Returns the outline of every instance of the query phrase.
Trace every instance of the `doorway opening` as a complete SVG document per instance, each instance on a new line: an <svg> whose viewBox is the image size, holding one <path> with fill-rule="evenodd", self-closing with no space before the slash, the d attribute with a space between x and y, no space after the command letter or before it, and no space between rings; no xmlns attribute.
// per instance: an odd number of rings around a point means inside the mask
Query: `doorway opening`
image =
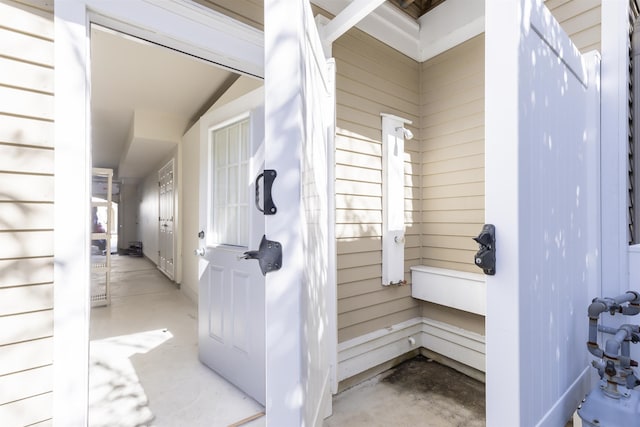
<svg viewBox="0 0 640 427"><path fill-rule="evenodd" d="M198 247L199 121L204 114L262 85L261 81L196 57L92 23L91 30L91 84L92 166L114 170L114 182L120 183L117 205L113 204L111 217L120 219L117 228L109 227L118 236L111 267L111 297L109 306L92 308L90 315L89 425L110 425L115 420L129 419L137 423L181 424L188 420L190 425L227 425L262 413L263 407L200 362L197 351L198 329L198 261L192 251ZM139 256L130 256L131 244L140 249Z"/></svg>

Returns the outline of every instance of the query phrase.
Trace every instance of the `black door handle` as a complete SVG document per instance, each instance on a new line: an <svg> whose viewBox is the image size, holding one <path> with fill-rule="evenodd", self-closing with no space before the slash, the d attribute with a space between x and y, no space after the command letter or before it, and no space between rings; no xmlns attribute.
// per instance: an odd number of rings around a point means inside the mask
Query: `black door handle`
<svg viewBox="0 0 640 427"><path fill-rule="evenodd" d="M277 212L277 208L273 202L271 194L273 183L278 173L274 170L263 170L265 171L257 176L255 182L255 205L257 209L265 215L273 215ZM264 185L264 208L260 207L260 193L259 180L263 177Z"/></svg>

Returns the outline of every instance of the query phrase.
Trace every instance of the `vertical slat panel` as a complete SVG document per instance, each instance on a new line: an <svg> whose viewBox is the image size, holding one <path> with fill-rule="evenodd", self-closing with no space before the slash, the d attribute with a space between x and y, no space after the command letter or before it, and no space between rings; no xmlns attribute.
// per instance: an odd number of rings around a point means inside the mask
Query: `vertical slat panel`
<svg viewBox="0 0 640 427"><path fill-rule="evenodd" d="M500 98L487 98L486 181L487 221L496 224L499 238L495 276L487 276L487 425L564 425L589 388L589 358L585 348L587 332L583 315L579 314L599 292L600 270L600 125L599 60L595 55L583 58L540 3L521 0L510 5L487 2L487 94L500 92ZM514 373L508 381L502 381L505 370Z"/></svg>

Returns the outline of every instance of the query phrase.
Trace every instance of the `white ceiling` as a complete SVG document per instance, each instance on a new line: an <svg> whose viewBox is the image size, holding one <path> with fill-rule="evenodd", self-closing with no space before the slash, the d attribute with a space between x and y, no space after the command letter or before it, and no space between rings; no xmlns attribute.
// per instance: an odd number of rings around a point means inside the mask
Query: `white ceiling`
<svg viewBox="0 0 640 427"><path fill-rule="evenodd" d="M141 178L150 173L164 158L168 157L186 130L238 76L215 65L173 50L114 32L94 25L91 34L91 67L92 155L94 167L103 167L117 170L118 178ZM137 118L134 123L134 113Z"/></svg>

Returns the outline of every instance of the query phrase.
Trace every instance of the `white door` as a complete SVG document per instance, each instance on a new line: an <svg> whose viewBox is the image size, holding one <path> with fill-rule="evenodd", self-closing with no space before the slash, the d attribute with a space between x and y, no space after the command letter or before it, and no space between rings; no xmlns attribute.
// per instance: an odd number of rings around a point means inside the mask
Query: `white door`
<svg viewBox="0 0 640 427"><path fill-rule="evenodd" d="M159 174L159 236L159 269L173 281L174 275L174 161L172 160L159 170Z"/></svg>
<svg viewBox="0 0 640 427"><path fill-rule="evenodd" d="M589 365L587 308L592 298L599 295L600 269L600 189L599 179L600 134L599 55L580 53L540 0L486 1L486 75L485 184L486 222L494 224L496 232L496 274L487 277L486 355L487 377L487 425L564 426L588 390L593 368Z"/></svg>
<svg viewBox="0 0 640 427"><path fill-rule="evenodd" d="M257 261L243 259L244 252L257 248L264 233L264 217L255 205L255 181L262 169L263 161L261 153L264 131L263 91L259 89L201 118L200 155L200 225L201 235L199 270L199 359L264 406L265 400L265 337L264 332L265 316L264 295L265 281Z"/></svg>
<svg viewBox="0 0 640 427"><path fill-rule="evenodd" d="M276 169L278 176L273 187L273 197L278 209L277 214L266 217L266 238L282 243L282 269L266 274L267 337L267 423L271 426L319 426L331 409L330 343L332 335L335 299L330 271L329 185L326 172L331 163L329 149L334 132L334 63L325 58L309 1L295 1L265 0L265 7L265 161L267 169ZM283 378L281 372L288 370L290 374Z"/></svg>

